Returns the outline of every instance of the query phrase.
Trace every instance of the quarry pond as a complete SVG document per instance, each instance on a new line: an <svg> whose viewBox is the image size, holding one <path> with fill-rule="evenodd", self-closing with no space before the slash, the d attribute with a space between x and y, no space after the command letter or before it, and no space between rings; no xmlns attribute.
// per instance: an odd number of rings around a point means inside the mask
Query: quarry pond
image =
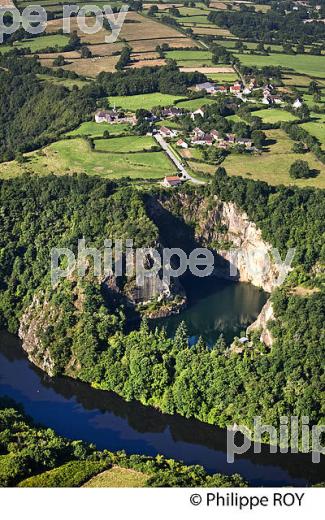
<svg viewBox="0 0 325 520"><path fill-rule="evenodd" d="M52 428L59 434L74 439L95 443L99 449L124 450L128 453L140 453L154 456L159 453L169 457L182 460L187 464L202 464L208 472L239 473L253 486L303 486L324 480L325 476L324 464L312 464L310 454L270 454L268 446L263 446L260 454L254 454L252 449L234 460L233 464L227 463L227 430L182 417L166 415L136 402L126 402L115 394L94 389L88 385L65 377L50 377L29 362L17 338L3 332L0 336L0 395L7 395L23 405L26 411L35 421ZM256 318L266 300L266 294L249 284L231 284L210 279L199 285L192 281L185 286L190 305L182 314L157 321L158 325L166 325L168 334L172 334L180 321L184 320L188 326L191 342L200 334L211 345L222 332L228 342Z"/></svg>

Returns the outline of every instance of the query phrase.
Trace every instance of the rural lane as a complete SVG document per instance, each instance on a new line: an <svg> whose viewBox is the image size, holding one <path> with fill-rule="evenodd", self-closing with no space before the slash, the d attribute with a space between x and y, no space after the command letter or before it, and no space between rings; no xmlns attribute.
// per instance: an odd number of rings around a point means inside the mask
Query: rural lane
<svg viewBox="0 0 325 520"><path fill-rule="evenodd" d="M161 147L169 157L173 163L174 163L178 170L182 175L183 178L189 180L194 183L199 184L206 184L202 181L200 181L191 176L186 169L173 152L167 143L161 135L157 133L154 137Z"/></svg>

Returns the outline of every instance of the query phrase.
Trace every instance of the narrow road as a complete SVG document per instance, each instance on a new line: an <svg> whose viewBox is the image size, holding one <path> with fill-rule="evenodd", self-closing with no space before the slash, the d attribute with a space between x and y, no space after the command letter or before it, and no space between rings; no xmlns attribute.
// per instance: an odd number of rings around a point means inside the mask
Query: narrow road
<svg viewBox="0 0 325 520"><path fill-rule="evenodd" d="M182 175L182 178L190 181L197 184L205 184L204 182L196 179L190 175L183 164L179 160L168 144L165 140L161 135L157 133L154 137L158 143L168 156L175 165L178 170Z"/></svg>

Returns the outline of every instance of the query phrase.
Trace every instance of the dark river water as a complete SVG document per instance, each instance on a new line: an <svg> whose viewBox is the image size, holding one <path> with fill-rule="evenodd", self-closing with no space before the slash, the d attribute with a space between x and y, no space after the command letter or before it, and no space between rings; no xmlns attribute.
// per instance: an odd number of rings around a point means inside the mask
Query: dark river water
<svg viewBox="0 0 325 520"><path fill-rule="evenodd" d="M266 486L289 485L302 486L325 480L325 464L312 464L310 454L270 454L267 446L263 446L261 454L254 454L252 450L236 458L234 464L229 464L226 457L227 443L226 430L177 416L169 416L135 402L128 403L114 394L93 389L88 385L63 377L51 378L29 363L17 339L3 332L0 336L0 395L8 395L24 405L26 412L37 421L66 437L95 443L99 449L124 450L128 453L141 453L151 455L159 453L169 457L183 460L186 464L202 464L209 473L220 472L228 474L239 472L254 486ZM203 300L196 289L190 299L191 307L180 317L187 322L191 336L196 336L199 332L212 343L221 331L228 337L238 333L247 323L255 318L264 302L265 295L247 284L221 285L218 291L210 290ZM168 319L167 324L170 330L177 325L179 317Z"/></svg>

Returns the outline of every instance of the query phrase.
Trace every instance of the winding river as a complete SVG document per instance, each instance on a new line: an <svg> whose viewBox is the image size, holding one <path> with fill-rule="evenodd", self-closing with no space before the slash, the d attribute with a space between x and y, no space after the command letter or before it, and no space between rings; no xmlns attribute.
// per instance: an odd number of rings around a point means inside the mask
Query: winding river
<svg viewBox="0 0 325 520"><path fill-rule="evenodd" d="M124 450L128 453L141 453L150 455L163 454L168 457L181 459L188 464L202 464L208 472L241 473L253 486L304 485L325 480L325 464L312 464L310 454L270 454L267 446L263 446L261 454L254 454L252 450L236 458L233 464L227 463L226 452L227 442L225 430L193 420L188 420L179 416L169 416L135 402L126 402L115 394L92 389L89 385L64 377L50 378L30 363L16 338L4 332L0 336L0 395L8 395L24 405L26 412L37 421L54 429L58 433L67 437L95 443L99 449ZM217 288L204 289L202 293L194 287L190 299L190 307L181 317L171 318L165 322L170 331L174 329L179 319L185 319L192 337L196 337L199 331L208 342L213 342L221 331L227 338L236 334L255 318L265 300L265 295L248 284L219 284Z"/></svg>

